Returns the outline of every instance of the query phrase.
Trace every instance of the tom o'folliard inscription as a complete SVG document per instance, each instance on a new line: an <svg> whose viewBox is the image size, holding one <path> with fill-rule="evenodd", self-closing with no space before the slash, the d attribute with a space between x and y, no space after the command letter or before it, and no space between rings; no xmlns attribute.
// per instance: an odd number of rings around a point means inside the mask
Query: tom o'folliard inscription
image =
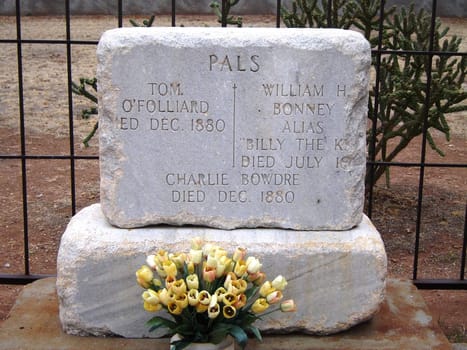
<svg viewBox="0 0 467 350"><path fill-rule="evenodd" d="M104 213L112 224L128 228L160 223L205 225L228 229L238 227L278 227L302 230L346 230L360 223L362 216L365 162L365 132L370 51L369 43L358 33L340 30L188 28L130 28L107 31L98 46L98 74L100 105L101 202Z"/></svg>

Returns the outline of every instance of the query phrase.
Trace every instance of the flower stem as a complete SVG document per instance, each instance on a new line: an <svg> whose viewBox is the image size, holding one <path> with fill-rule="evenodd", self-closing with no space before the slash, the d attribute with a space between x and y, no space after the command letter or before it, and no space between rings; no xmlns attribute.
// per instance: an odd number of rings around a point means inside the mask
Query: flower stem
<svg viewBox="0 0 467 350"><path fill-rule="evenodd" d="M260 317L264 316L268 315L277 311L280 311L281 310L279 306L278 308L271 310L268 311L264 313L259 315L260 316L262 316Z"/></svg>

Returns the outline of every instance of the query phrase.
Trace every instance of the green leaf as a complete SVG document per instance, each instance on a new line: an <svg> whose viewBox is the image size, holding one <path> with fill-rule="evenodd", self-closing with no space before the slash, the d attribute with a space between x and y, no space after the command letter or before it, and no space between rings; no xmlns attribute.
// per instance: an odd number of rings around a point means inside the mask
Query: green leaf
<svg viewBox="0 0 467 350"><path fill-rule="evenodd" d="M231 330L230 328L229 334L233 336L238 344L243 348L241 349L245 348L246 345L248 340L248 337L244 330L240 327L235 325L232 325Z"/></svg>
<svg viewBox="0 0 467 350"><path fill-rule="evenodd" d="M214 344L217 344L221 342L230 333L231 329L234 325L221 322L222 323L217 323L213 328L213 329L209 334L209 341Z"/></svg>
<svg viewBox="0 0 467 350"><path fill-rule="evenodd" d="M161 327L164 327L172 330L173 329L177 327L177 323L174 322L158 316L155 316L146 323L146 325L150 327L149 331L151 332Z"/></svg>
<svg viewBox="0 0 467 350"><path fill-rule="evenodd" d="M259 341L262 341L262 337L260 332L258 328L252 325L251 325L246 329L250 330Z"/></svg>

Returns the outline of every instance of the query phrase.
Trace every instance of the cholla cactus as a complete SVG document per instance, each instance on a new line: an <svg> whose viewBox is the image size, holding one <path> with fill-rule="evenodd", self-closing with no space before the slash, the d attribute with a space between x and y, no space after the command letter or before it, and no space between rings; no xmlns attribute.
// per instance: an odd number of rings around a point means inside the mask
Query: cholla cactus
<svg viewBox="0 0 467 350"><path fill-rule="evenodd" d="M467 97L467 93L463 88L467 71L467 58L463 56L458 58L453 54L460 50L461 39L454 35L447 39L448 28L442 28L439 19L436 20L432 51L449 53L449 55L437 55L431 60L427 54L420 54L420 51L428 51L430 47L430 38L431 16L423 10L416 12L412 4L408 9L404 7L386 9L383 15L383 27L381 47L386 50L395 50L393 53L373 57L373 66L379 65L379 86L373 81L370 92L368 117L371 125L368 132L369 157L377 161L390 162L415 138L424 132L424 116L428 114L427 125L427 140L432 149L442 155L442 150L436 145L431 133L433 129L441 131L449 141L450 131L446 118L447 114L467 110L467 105L462 103ZM287 27L336 27L346 29L352 26L362 32L374 49L378 46L379 32L380 0L335 0L329 10L327 0L297 0L292 3L292 9L282 8L282 17ZM373 182L377 181L382 175L386 174L386 180L389 185L389 168L384 165L375 165ZM370 184L370 168L367 173L367 184ZM428 90L431 96L425 96Z"/></svg>

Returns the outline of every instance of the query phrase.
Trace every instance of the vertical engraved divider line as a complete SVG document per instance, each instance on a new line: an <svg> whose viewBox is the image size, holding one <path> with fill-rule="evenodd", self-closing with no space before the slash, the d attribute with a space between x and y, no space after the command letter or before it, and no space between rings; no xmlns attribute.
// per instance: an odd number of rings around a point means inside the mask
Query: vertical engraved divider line
<svg viewBox="0 0 467 350"><path fill-rule="evenodd" d="M233 130L232 153L232 167L235 168L235 164L236 158L235 154L236 150L236 92L237 86L235 82L233 85Z"/></svg>

